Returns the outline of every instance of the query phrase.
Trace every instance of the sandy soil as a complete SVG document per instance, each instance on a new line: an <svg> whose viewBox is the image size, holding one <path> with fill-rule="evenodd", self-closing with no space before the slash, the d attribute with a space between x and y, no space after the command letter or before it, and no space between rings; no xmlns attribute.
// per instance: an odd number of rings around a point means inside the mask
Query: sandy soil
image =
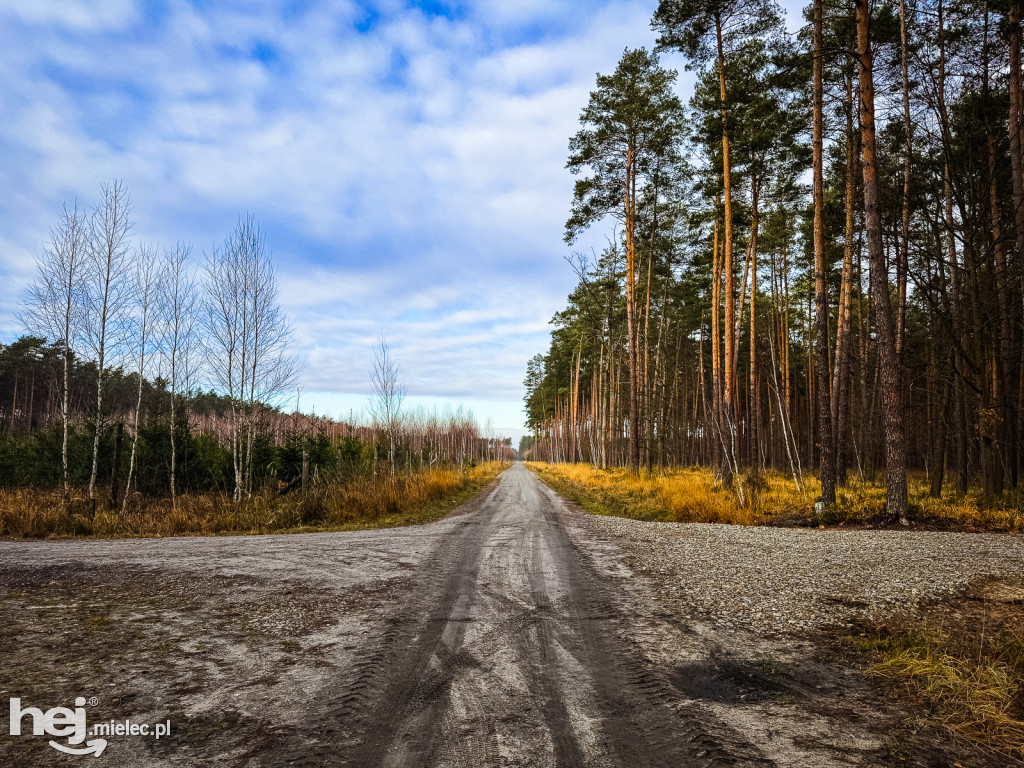
<svg viewBox="0 0 1024 768"><path fill-rule="evenodd" d="M86 697L88 722L172 723L169 737L113 736L96 765L127 766L698 766L998 765L962 746L921 741L906 724L910 714L888 700L819 633L776 635L724 629L659 597L662 585L633 571L614 533L586 524L586 517L517 464L450 518L429 525L379 531L281 536L112 541L0 542L0 700L20 696L23 707L72 707L76 696ZM0 766L92 765L95 758L61 755L44 736L10 736L0 724Z"/></svg>

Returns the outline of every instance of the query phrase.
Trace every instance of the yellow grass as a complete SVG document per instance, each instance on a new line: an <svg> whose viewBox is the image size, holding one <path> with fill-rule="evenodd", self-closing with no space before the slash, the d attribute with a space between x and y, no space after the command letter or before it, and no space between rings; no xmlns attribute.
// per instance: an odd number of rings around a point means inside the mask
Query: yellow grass
<svg viewBox="0 0 1024 768"><path fill-rule="evenodd" d="M953 632L927 628L886 629L852 639L856 648L876 654L877 661L870 666L869 672L898 686L913 700L926 707L927 715L924 722L948 728L961 735L1009 752L1024 760L1024 636L1009 628L987 632L977 623L958 627Z"/></svg>
<svg viewBox="0 0 1024 768"><path fill-rule="evenodd" d="M633 474L622 468L600 470L589 464L526 464L545 481L592 512L653 520L722 523L748 525L771 524L864 524L884 519L885 485L854 480L837 491L837 503L820 518L814 517L814 503L821 493L818 479L807 476L802 493L792 478L773 471L741 477L744 501L741 505L736 488L716 484L712 470L703 468L677 468ZM960 497L947 487L940 499L930 498L925 477L912 475L908 485L912 517L917 521L960 528L1014 531L1024 531L1024 493L1014 490L994 499L985 499L978 489Z"/></svg>
<svg viewBox="0 0 1024 768"><path fill-rule="evenodd" d="M296 493L284 496L268 491L236 504L224 493L189 494L178 497L177 509L172 509L170 499L146 499L136 496L131 499L126 511L109 510L99 504L96 513L81 491L74 493L70 509L66 509L60 492L28 489L0 490L0 537L16 538L165 536L207 534L252 534L387 527L427 522L444 516L497 476L509 464L493 461L465 469L446 467L433 468L415 473L352 479L342 482L321 484L305 496Z"/></svg>

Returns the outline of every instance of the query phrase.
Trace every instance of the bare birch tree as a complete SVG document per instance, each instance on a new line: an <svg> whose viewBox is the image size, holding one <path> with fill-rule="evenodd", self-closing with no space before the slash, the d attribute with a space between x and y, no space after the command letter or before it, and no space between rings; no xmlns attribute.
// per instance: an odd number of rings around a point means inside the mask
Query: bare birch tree
<svg viewBox="0 0 1024 768"><path fill-rule="evenodd" d="M406 386L400 382L398 359L391 351L385 335L381 332L379 336L370 373L371 388L373 394L370 405L371 414L377 424L386 434L389 447L389 465L393 474L395 468L395 458L397 443L402 421L401 410L407 391Z"/></svg>
<svg viewBox="0 0 1024 768"><path fill-rule="evenodd" d="M177 493L176 475L177 471L177 451L178 401L181 395L189 395L196 367L196 351L201 341L199 337L199 321L200 295L195 273L190 259L192 246L178 241L173 250L165 250L159 304L163 359L167 365L170 396L170 430L171 452L169 474L172 505L172 510L176 509ZM186 410L185 423L187 433L188 419Z"/></svg>
<svg viewBox="0 0 1024 768"><path fill-rule="evenodd" d="M62 444L62 476L65 506L70 503L70 486L68 456L70 405L70 380L75 346L81 340L78 333L82 298L82 274L84 270L88 240L87 220L79 211L76 203L70 209L64 204L57 224L50 230L50 241L43 254L36 259L36 276L29 287L26 301L20 313L20 319L29 330L58 341L62 349L63 375L61 398Z"/></svg>
<svg viewBox="0 0 1024 768"><path fill-rule="evenodd" d="M259 405L270 405L292 385L297 373L297 361L287 353L292 331L277 299L278 291L275 270L266 249L264 235L251 215L240 220L225 242L223 250L215 250L206 258L206 313L208 352L207 360L213 383L232 400L231 448L235 481L234 497L237 502L250 491L252 447L256 434Z"/></svg>
<svg viewBox="0 0 1024 768"><path fill-rule="evenodd" d="M129 325L129 339L130 355L134 360L138 381L129 469L122 506L122 511L126 507L135 471L143 393L147 362L151 362L151 353L156 354L158 349L154 347L155 336L153 330L161 287L161 272L157 249L151 245L142 245L136 250L133 280L133 297L134 313Z"/></svg>
<svg viewBox="0 0 1024 768"><path fill-rule="evenodd" d="M99 459L99 449L104 423L103 401L106 370L112 358L121 352L125 339L125 314L130 297L129 273L131 246L130 197L122 181L115 180L102 187L101 200L96 207L90 220L88 246L88 267L84 275L82 326L85 338L92 351L97 367L95 424L92 463L89 485L89 497L95 504L95 489Z"/></svg>

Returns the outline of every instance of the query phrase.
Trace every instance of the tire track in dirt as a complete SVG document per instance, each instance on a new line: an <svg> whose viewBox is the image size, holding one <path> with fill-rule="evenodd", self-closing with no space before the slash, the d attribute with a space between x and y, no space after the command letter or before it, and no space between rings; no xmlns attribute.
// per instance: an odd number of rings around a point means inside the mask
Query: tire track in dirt
<svg viewBox="0 0 1024 768"><path fill-rule="evenodd" d="M558 519L559 499L554 491L536 481L545 497L542 513L552 532L552 546L559 551L559 559L566 564L573 593L586 608L586 613L577 616L576 624L590 663L590 668L605 715L603 729L620 766L727 766L731 765L766 766L773 764L761 757L758 750L724 724L691 706L681 706L677 691L660 671L644 659L641 652L627 638L631 615L614 599L615 588L593 570L583 553L574 546Z"/></svg>
<svg viewBox="0 0 1024 768"><path fill-rule="evenodd" d="M459 569L465 564L465 552L477 550L488 519L477 512L494 491L496 483L462 507L457 516L458 526L446 536L417 571L418 587L397 610L384 618L385 629L372 647L362 648L346 679L329 689L309 715L308 727L298 731L263 764L299 766L344 765L380 766L388 745L381 743L381 724L394 720L401 709L429 694L423 682L431 656L416 650L425 646L433 649L449 623L456 602L466 583L471 583L476 574Z"/></svg>
<svg viewBox="0 0 1024 768"><path fill-rule="evenodd" d="M291 753L290 765L343 764L361 766L507 765L554 766L681 766L768 765L755 748L706 713L684 704L668 681L625 638L630 616L615 601L614 590L573 545L560 522L558 497L519 464L504 474L496 486L473 502L455 533L450 534L420 570L421 589L390 619L379 648L369 649L354 680L340 687L336 701L328 703L316 748Z"/></svg>

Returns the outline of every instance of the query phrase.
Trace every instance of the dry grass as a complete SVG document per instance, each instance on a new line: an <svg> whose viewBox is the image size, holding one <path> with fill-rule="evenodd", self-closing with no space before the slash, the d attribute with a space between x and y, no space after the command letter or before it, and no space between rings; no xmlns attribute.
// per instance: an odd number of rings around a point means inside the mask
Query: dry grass
<svg viewBox="0 0 1024 768"><path fill-rule="evenodd" d="M870 525L885 521L885 489L882 484L854 480L838 490L837 503L819 520L814 514L814 501L821 495L818 479L808 476L802 493L790 477L772 471L746 475L741 479L746 503L740 504L735 489L716 484L712 470L701 468L681 468L633 474L622 468L602 470L587 464L560 464L528 463L529 467L555 488L594 513L624 516L638 519L751 525L780 524ZM948 488L940 499L930 498L925 477L912 476L908 487L912 517L917 524L973 530L1024 531L1024 491L1007 492L997 499L985 499L977 489L961 497Z"/></svg>
<svg viewBox="0 0 1024 768"><path fill-rule="evenodd" d="M965 495L957 494L950 484L946 484L940 499L929 496L929 485L925 476L912 474L908 479L908 494L911 516L916 521L967 530L1024 531L1024 491L1019 489L1005 492L997 497L986 497L978 487L970 488ZM871 483L855 480L839 491L836 506L827 522L852 523L869 522L884 518L885 504L885 489L882 483ZM821 487L815 484L816 491Z"/></svg>
<svg viewBox="0 0 1024 768"><path fill-rule="evenodd" d="M1024 610L1019 603L1002 603L967 596L958 598L935 607L921 616L904 617L887 623L864 626L860 634L852 638L855 649L872 655L869 673L888 682L904 697L926 710L920 724L947 728L955 734L1003 751L1017 764L1024 764Z"/></svg>
<svg viewBox="0 0 1024 768"><path fill-rule="evenodd" d="M322 484L303 497L298 494L283 496L267 490L237 505L225 494L210 493L181 495L174 510L169 499L132 498L125 512L98 508L95 513L84 494L77 492L66 510L60 492L26 489L0 490L0 538L111 537L277 533L372 528L421 523L441 518L486 485L509 465L492 461L472 468L434 468L411 474L350 479L344 482Z"/></svg>
<svg viewBox="0 0 1024 768"><path fill-rule="evenodd" d="M913 693L934 711L933 718L943 725L959 731L968 736L991 743L1008 745L1024 755L1024 723L1017 712L1016 702L1022 687L1021 669L1012 667L1000 659L998 654L986 654L979 658L953 655L945 651L945 637L908 633L894 640L894 648L872 669L876 675L905 683ZM1007 644L1014 642L1019 649L1022 638L1004 638Z"/></svg>

